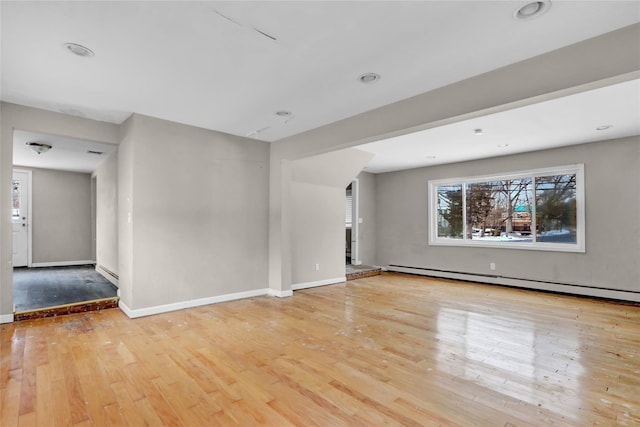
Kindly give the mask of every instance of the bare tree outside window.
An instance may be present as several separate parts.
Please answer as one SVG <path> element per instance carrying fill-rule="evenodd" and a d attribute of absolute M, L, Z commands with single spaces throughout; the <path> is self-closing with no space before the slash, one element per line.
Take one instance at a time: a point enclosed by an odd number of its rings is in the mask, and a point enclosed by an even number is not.
<path fill-rule="evenodd" d="M 584 208 L 578 194 L 583 194 L 582 183 L 583 165 L 565 167 L 517 173 L 482 180 L 477 178 L 439 180 L 430 182 L 431 199 L 436 209 L 431 211 L 434 219 L 429 244 L 452 244 L 455 240 L 463 244 L 499 246 L 503 244 L 523 248 L 576 251 L 584 251 Z"/>
<path fill-rule="evenodd" d="M 478 237 L 484 237 L 487 232 L 490 232 L 490 227 L 494 221 L 490 219 L 495 206 L 495 201 L 493 185 L 490 183 L 479 183 L 477 184 L 471 184 L 467 186 L 466 195 L 467 223 L 467 238 L 473 238 L 474 234 Z"/>
<path fill-rule="evenodd" d="M 530 235 L 530 215 L 528 222 L 518 221 L 514 221 L 524 219 L 521 212 L 531 212 L 531 186 L 532 182 L 531 178 L 526 178 L 522 179 L 510 179 L 499 181 L 499 186 L 497 194 L 506 209 L 506 216 L 504 219 L 504 231 L 507 235 L 515 233 L 514 223 L 517 223 L 517 232 L 528 231 Z M 516 217 L 519 212 L 521 214 Z"/>

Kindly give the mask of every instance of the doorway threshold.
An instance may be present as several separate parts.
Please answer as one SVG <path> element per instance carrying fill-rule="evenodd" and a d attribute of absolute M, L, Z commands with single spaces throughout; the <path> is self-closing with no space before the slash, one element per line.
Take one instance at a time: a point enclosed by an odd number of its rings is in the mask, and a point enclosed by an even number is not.
<path fill-rule="evenodd" d="M 353 280 L 368 277 L 376 276 L 381 274 L 381 268 L 363 265 L 352 265 L 350 264 L 346 266 L 346 280 Z"/>
<path fill-rule="evenodd" d="M 119 297 L 112 297 L 108 298 L 104 298 L 55 306 L 22 311 L 14 313 L 14 321 L 37 319 L 72 314 L 103 310 L 105 309 L 118 308 Z"/>

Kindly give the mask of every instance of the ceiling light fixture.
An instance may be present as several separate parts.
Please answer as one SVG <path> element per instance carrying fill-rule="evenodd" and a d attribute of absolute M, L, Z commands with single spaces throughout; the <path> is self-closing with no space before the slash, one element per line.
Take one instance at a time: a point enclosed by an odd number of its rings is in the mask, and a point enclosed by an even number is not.
<path fill-rule="evenodd" d="M 361 83 L 368 84 L 374 83 L 380 80 L 381 76 L 375 73 L 367 73 L 360 75 L 358 79 Z"/>
<path fill-rule="evenodd" d="M 532 19 L 541 15 L 547 11 L 550 8 L 551 4 L 550 0 L 542 0 L 540 1 L 535 1 L 526 3 L 515 11 L 513 17 L 519 20 L 525 20 Z"/>
<path fill-rule="evenodd" d="M 596 128 L 596 130 L 600 131 L 607 130 L 613 127 L 612 125 L 601 125 Z"/>
<path fill-rule="evenodd" d="M 52 146 L 48 144 L 41 143 L 35 142 L 27 142 L 26 145 L 38 154 L 38 155 L 42 153 L 46 152 L 52 148 Z"/>
<path fill-rule="evenodd" d="M 78 56 L 85 57 L 90 57 L 95 55 L 93 51 L 90 49 L 84 46 L 78 44 L 72 43 L 65 43 L 63 46 L 69 51 L 74 54 Z"/>
<path fill-rule="evenodd" d="M 479 128 L 475 129 L 474 130 L 474 134 L 477 135 L 482 135 L 483 133 L 483 129 Z"/>

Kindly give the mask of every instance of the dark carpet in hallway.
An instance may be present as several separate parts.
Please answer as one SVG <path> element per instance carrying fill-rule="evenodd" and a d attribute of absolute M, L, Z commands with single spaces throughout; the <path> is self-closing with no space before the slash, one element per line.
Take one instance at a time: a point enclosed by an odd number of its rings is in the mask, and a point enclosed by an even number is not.
<path fill-rule="evenodd" d="M 93 265 L 78 266 L 29 268 L 14 268 L 14 297 L 15 311 L 19 312 L 36 309 L 105 298 L 115 297 L 117 293 L 117 288 L 95 270 Z"/>

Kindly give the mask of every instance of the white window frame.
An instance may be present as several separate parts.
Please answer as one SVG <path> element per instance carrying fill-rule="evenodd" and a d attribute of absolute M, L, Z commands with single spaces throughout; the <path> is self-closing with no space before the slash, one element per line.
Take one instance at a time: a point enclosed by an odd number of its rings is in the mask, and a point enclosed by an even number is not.
<path fill-rule="evenodd" d="M 480 247 L 489 248 L 514 249 L 569 252 L 578 252 L 582 253 L 586 252 L 585 237 L 585 199 L 584 164 L 575 164 L 562 166 L 511 172 L 490 175 L 461 177 L 433 180 L 428 180 L 429 214 L 429 245 L 442 246 Z M 462 185 L 463 215 L 463 224 L 466 224 L 466 185 L 489 181 L 522 178 L 531 178 L 535 181 L 535 177 L 569 174 L 576 174 L 576 243 L 560 243 L 540 242 L 536 241 L 535 224 L 536 217 L 535 212 L 535 186 L 533 191 L 534 195 L 532 222 L 532 242 L 514 242 L 484 241 L 467 239 L 465 231 L 461 239 L 438 237 L 437 187 L 452 185 Z"/>

